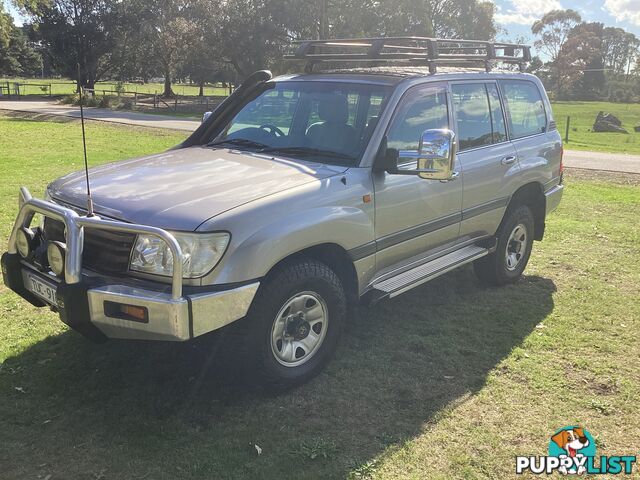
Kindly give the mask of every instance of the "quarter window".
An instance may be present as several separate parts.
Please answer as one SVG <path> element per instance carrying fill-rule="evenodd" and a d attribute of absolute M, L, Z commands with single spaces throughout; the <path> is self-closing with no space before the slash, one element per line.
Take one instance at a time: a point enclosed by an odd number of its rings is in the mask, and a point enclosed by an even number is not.
<path fill-rule="evenodd" d="M 544 133 L 546 130 L 547 121 L 544 104 L 539 90 L 534 83 L 526 81 L 503 81 L 501 84 L 503 90 L 511 135 L 515 139 L 537 134 Z"/>
<path fill-rule="evenodd" d="M 460 151 L 492 144 L 493 140 L 492 115 L 489 104 L 489 99 L 485 84 L 458 84 L 452 86 L 452 94 L 453 106 L 457 123 L 460 149 Z"/>

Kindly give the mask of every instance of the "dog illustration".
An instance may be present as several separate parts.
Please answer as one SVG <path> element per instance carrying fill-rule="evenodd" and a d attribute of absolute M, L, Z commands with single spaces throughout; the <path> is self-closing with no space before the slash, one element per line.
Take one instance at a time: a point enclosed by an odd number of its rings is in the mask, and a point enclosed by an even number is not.
<path fill-rule="evenodd" d="M 567 430 L 563 430 L 552 436 L 551 440 L 562 449 L 566 451 L 568 457 L 581 457 L 585 456 L 577 452 L 589 445 L 589 441 L 586 437 L 582 428 L 577 427 Z M 570 473 L 577 473 L 568 471 L 567 471 L 566 467 L 561 467 L 560 471 L 565 474 Z M 578 474 L 583 474 L 587 469 L 583 466 L 578 469 Z"/>

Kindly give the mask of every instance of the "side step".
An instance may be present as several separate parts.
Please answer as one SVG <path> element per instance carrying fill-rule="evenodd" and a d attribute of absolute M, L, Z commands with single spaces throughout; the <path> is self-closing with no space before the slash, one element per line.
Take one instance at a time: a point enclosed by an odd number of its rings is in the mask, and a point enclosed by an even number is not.
<path fill-rule="evenodd" d="M 383 293 L 387 297 L 392 298 L 437 277 L 454 269 L 460 266 L 485 256 L 489 253 L 489 249 L 474 245 L 471 245 L 443 256 L 387 279 L 374 284 L 373 289 Z"/>

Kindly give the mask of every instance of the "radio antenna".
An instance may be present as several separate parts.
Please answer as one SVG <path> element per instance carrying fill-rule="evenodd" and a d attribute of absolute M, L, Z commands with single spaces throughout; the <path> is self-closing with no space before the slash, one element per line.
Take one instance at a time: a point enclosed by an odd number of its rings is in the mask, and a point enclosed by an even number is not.
<path fill-rule="evenodd" d="M 86 140 L 83 107 L 83 99 L 84 93 L 81 80 L 80 71 L 80 64 L 77 63 L 78 91 L 79 89 L 79 101 L 81 120 L 84 161 L 86 182 L 87 194 L 87 217 L 93 217 L 94 215 L 93 203 L 91 195 L 89 176 L 89 172 L 87 156 Z"/>

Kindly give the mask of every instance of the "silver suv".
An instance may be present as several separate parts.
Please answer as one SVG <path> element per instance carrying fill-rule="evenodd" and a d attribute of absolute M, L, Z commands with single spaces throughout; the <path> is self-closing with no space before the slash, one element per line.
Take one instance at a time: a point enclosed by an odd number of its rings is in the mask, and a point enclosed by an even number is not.
<path fill-rule="evenodd" d="M 96 216 L 86 216 L 85 172 L 70 174 L 50 184 L 43 200 L 33 198 L 24 187 L 20 194 L 21 207 L 2 264 L 5 284 L 34 305 L 52 307 L 71 328 L 95 340 L 110 338 L 186 341 L 232 324 L 245 341 L 247 365 L 270 385 L 286 386 L 302 382 L 317 373 L 330 358 L 354 306 L 393 297 L 469 262 L 480 279 L 493 286 L 516 282 L 529 262 L 533 240 L 543 240 L 546 215 L 557 207 L 562 195 L 562 144 L 544 88 L 536 77 L 508 69 L 492 71 L 494 61 L 518 64 L 529 59 L 526 46 L 407 38 L 302 43 L 294 57 L 308 61 L 307 73 L 273 77 L 265 71 L 255 73 L 182 144 L 168 152 L 90 169 L 89 178 Z M 364 60 L 377 64 L 354 69 L 313 72 L 317 63 Z"/>

